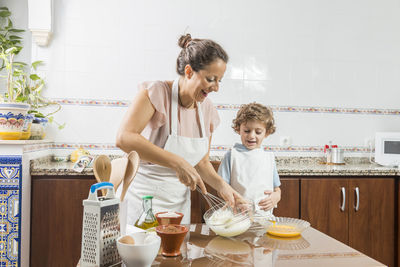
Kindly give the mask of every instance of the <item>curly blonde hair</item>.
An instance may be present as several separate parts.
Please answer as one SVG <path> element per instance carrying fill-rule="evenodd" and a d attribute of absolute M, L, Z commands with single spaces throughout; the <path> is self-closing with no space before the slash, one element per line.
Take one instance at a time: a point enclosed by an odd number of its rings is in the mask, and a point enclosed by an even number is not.
<path fill-rule="evenodd" d="M 232 127 L 236 133 L 240 133 L 240 125 L 249 121 L 259 121 L 265 124 L 266 130 L 266 134 L 269 135 L 274 133 L 276 129 L 272 111 L 270 108 L 258 103 L 255 102 L 251 103 L 242 105 L 238 112 L 236 117 L 233 121 Z"/>

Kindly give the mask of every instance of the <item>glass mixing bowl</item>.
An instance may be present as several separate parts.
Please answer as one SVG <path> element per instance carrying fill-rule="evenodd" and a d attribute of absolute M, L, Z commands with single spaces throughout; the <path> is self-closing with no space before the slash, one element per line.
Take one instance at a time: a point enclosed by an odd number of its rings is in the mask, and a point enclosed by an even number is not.
<path fill-rule="evenodd" d="M 265 228 L 267 233 L 274 236 L 281 237 L 294 237 L 298 236 L 306 229 L 310 226 L 310 223 L 304 220 L 299 219 L 295 218 L 283 217 L 273 217 L 275 218 L 262 221 L 257 221 Z"/>
<path fill-rule="evenodd" d="M 224 202 L 210 208 L 204 215 L 203 217 L 207 225 L 218 235 L 227 237 L 231 237 L 239 235 L 247 231 L 250 227 L 252 223 L 252 217 L 254 213 L 254 202 L 241 203 L 232 208 Z"/>

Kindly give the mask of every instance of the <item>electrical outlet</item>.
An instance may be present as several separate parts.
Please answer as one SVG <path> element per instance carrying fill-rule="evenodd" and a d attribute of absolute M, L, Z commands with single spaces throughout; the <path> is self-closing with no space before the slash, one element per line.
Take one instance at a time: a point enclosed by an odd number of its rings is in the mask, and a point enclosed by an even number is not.
<path fill-rule="evenodd" d="M 287 147 L 291 145 L 291 137 L 289 136 L 283 136 L 281 137 L 280 138 L 280 146 Z"/>
<path fill-rule="evenodd" d="M 364 146 L 368 147 L 369 148 L 375 147 L 374 146 L 374 138 L 365 138 L 364 141 Z"/>

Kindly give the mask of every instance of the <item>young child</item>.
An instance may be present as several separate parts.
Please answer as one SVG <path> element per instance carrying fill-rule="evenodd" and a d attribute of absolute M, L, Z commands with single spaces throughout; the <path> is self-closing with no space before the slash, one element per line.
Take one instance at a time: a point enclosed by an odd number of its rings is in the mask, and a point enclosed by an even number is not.
<path fill-rule="evenodd" d="M 279 176 L 277 172 L 275 160 L 273 153 L 264 151 L 261 147 L 262 141 L 271 134 L 275 132 L 275 128 L 273 114 L 271 110 L 263 105 L 254 102 L 249 104 L 243 105 L 238 112 L 232 126 L 235 132 L 239 134 L 241 138 L 241 144 L 236 143 L 231 150 L 225 154 L 220 166 L 218 172 L 232 187 L 245 198 L 253 200 L 256 206 L 256 212 L 263 216 L 272 216 L 272 210 L 280 200 L 281 196 Z"/>

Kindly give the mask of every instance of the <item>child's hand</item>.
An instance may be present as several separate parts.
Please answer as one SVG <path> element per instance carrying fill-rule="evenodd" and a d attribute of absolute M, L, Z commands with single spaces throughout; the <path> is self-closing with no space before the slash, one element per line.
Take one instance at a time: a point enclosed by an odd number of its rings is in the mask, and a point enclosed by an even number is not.
<path fill-rule="evenodd" d="M 258 204 L 261 210 L 267 211 L 270 210 L 276 206 L 280 199 L 280 192 L 265 190 L 264 193 L 267 197 L 261 200 Z"/>

